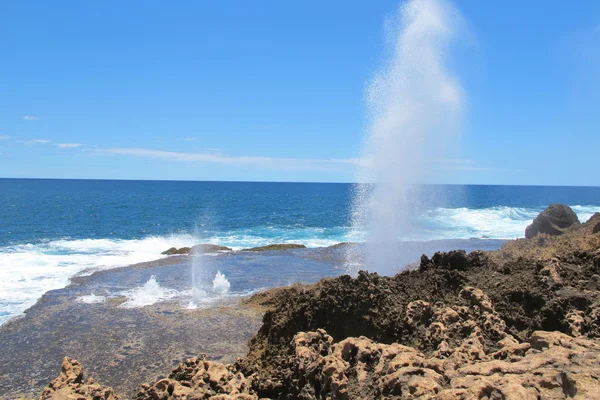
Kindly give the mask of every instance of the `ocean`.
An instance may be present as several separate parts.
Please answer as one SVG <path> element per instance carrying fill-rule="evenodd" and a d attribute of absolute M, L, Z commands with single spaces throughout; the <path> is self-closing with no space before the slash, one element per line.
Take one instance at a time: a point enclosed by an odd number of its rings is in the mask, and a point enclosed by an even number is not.
<path fill-rule="evenodd" d="M 65 287 L 73 276 L 165 258 L 161 252 L 171 247 L 191 246 L 200 243 L 212 243 L 230 247 L 236 250 L 276 243 L 300 243 L 310 248 L 305 253 L 299 252 L 253 255 L 246 253 L 216 254 L 204 265 L 215 264 L 212 272 L 223 271 L 225 275 L 213 283 L 221 288 L 226 279 L 233 295 L 242 294 L 267 286 L 312 280 L 344 272 L 338 259 L 330 258 L 326 269 L 315 249 L 343 242 L 364 240 L 365 232 L 352 231 L 350 222 L 353 188 L 351 184 L 313 183 L 204 182 L 18 179 L 0 179 L 0 324 L 23 312 L 47 291 Z M 433 185 L 421 187 L 426 201 L 415 209 L 418 226 L 412 233 L 398 232 L 399 240 L 417 243 L 427 242 L 431 251 L 457 246 L 469 249 L 499 247 L 503 240 L 523 237 L 526 226 L 550 203 L 563 203 L 571 206 L 582 222 L 600 210 L 600 187 Z M 126 289 L 131 298 L 128 304 L 143 306 L 162 299 L 178 297 L 175 288 L 168 288 L 168 270 L 163 268 L 162 277 L 149 276 L 136 288 Z M 81 301 L 93 303 L 103 297 L 91 293 Z M 190 265 L 177 270 L 181 275 Z"/>

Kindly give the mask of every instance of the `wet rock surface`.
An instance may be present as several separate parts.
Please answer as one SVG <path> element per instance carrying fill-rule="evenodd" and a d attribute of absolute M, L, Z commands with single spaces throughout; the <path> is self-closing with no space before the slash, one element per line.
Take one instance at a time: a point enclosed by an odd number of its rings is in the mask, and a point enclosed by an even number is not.
<path fill-rule="evenodd" d="M 294 249 L 305 249 L 306 247 L 305 245 L 301 244 L 294 244 L 287 243 L 283 244 L 271 244 L 269 245 L 245 249 L 245 251 L 259 252 L 272 251 L 278 251 Z"/>
<path fill-rule="evenodd" d="M 142 286 L 150 275 L 156 275 L 161 285 L 177 287 L 179 282 L 174 279 L 188 280 L 189 266 L 180 263 L 185 259 L 174 256 L 160 261 L 126 268 L 103 271 L 89 276 L 75 278 L 70 286 L 46 293 L 24 316 L 13 319 L 0 327 L 0 398 L 10 400 L 21 397 L 36 397 L 60 371 L 61 362 L 66 355 L 77 360 L 85 367 L 86 375 L 112 388 L 123 398 L 131 398 L 143 382 L 163 377 L 182 360 L 206 352 L 210 359 L 228 363 L 247 353 L 247 341 L 259 328 L 262 315 L 259 311 L 239 306 L 239 300 L 234 299 L 217 302 L 206 308 L 186 309 L 181 300 L 166 301 L 138 308 L 126 308 L 127 297 L 118 295 L 119 291 Z M 87 304 L 80 301 L 81 295 L 104 294 L 107 288 L 115 288 L 116 297 L 107 297 L 105 302 Z"/>
<path fill-rule="evenodd" d="M 200 244 L 192 247 L 184 247 L 180 248 L 172 247 L 162 252 L 161 254 L 166 255 L 183 255 L 198 254 L 211 253 L 223 251 L 231 251 L 232 249 L 228 247 L 211 244 Z"/>

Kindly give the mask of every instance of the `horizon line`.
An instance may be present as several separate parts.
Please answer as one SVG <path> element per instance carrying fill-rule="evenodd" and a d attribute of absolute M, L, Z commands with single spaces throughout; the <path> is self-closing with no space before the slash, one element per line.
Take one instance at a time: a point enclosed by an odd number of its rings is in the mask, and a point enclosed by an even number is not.
<path fill-rule="evenodd" d="M 27 177 L 0 177 L 0 180 L 56 180 L 79 181 L 112 181 L 135 182 L 187 182 L 210 183 L 276 183 L 317 184 L 338 184 L 351 185 L 358 184 L 358 182 L 320 181 L 271 181 L 249 180 L 202 180 L 180 179 L 144 179 L 122 178 L 61 178 Z M 531 185 L 523 184 L 504 184 L 482 183 L 416 183 L 410 185 L 433 186 L 502 186 L 525 187 L 565 187 L 588 188 L 598 188 L 600 185 L 568 185 L 546 184 L 535 184 Z M 375 183 L 367 183 L 372 185 Z"/>

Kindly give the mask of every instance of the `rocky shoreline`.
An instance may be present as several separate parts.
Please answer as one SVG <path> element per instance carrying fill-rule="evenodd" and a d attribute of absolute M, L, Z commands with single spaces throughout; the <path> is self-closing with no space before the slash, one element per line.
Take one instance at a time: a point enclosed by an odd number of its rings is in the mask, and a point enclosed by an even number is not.
<path fill-rule="evenodd" d="M 272 289 L 255 295 L 244 302 L 246 308 L 264 312 L 262 326 L 250 341 L 248 355 L 226 365 L 201 354 L 181 363 L 166 377 L 138 388 L 133 399 L 405 399 L 533 399 L 594 398 L 600 391 L 600 213 L 581 225 L 578 221 L 564 222 L 568 207 L 553 205 L 528 228 L 528 239 L 509 240 L 499 251 L 452 251 L 421 258 L 418 268 L 389 277 L 363 272 L 355 278 L 346 275 L 324 279 L 315 284 Z M 40 399 L 120 399 L 113 390 L 91 380 L 84 380 L 81 363 L 65 357 L 61 373 L 41 394 Z"/>

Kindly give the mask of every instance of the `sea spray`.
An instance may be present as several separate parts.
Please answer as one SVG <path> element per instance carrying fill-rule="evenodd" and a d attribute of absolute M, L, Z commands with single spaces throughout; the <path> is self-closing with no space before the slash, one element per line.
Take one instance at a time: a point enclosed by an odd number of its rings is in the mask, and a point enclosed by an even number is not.
<path fill-rule="evenodd" d="M 172 289 L 163 288 L 159 283 L 153 274 L 142 286 L 126 291 L 121 294 L 129 299 L 120 306 L 126 308 L 132 308 L 141 307 L 154 304 L 160 301 L 163 301 L 171 299 L 177 296 L 178 292 Z"/>
<path fill-rule="evenodd" d="M 206 291 L 204 288 L 205 284 L 204 283 L 206 274 L 203 267 L 202 262 L 202 254 L 193 253 L 192 256 L 191 270 L 192 298 L 192 303 L 196 304 L 203 300 L 206 296 Z"/>
<path fill-rule="evenodd" d="M 355 192 L 352 213 L 353 230 L 367 230 L 367 244 L 366 253 L 357 246 L 350 247 L 346 259 L 346 270 L 355 275 L 360 267 L 386 274 L 393 273 L 410 261 L 403 256 L 402 244 L 398 237 L 407 237 L 414 228 L 415 208 L 423 204 L 417 184 L 432 172 L 431 163 L 439 167 L 443 149 L 453 131 L 462 107 L 462 89 L 456 80 L 447 70 L 445 64 L 446 50 L 457 32 L 461 19 L 460 14 L 447 2 L 440 0 L 412 0 L 402 5 L 394 19 L 389 21 L 390 39 L 390 57 L 388 62 L 372 81 L 367 92 L 367 101 L 370 113 L 369 129 Z"/>
<path fill-rule="evenodd" d="M 223 274 L 219 271 L 217 271 L 217 273 L 214 278 L 212 288 L 213 288 L 213 292 L 218 294 L 221 295 L 226 295 L 230 288 L 230 283 L 226 278 L 224 274 Z"/>

